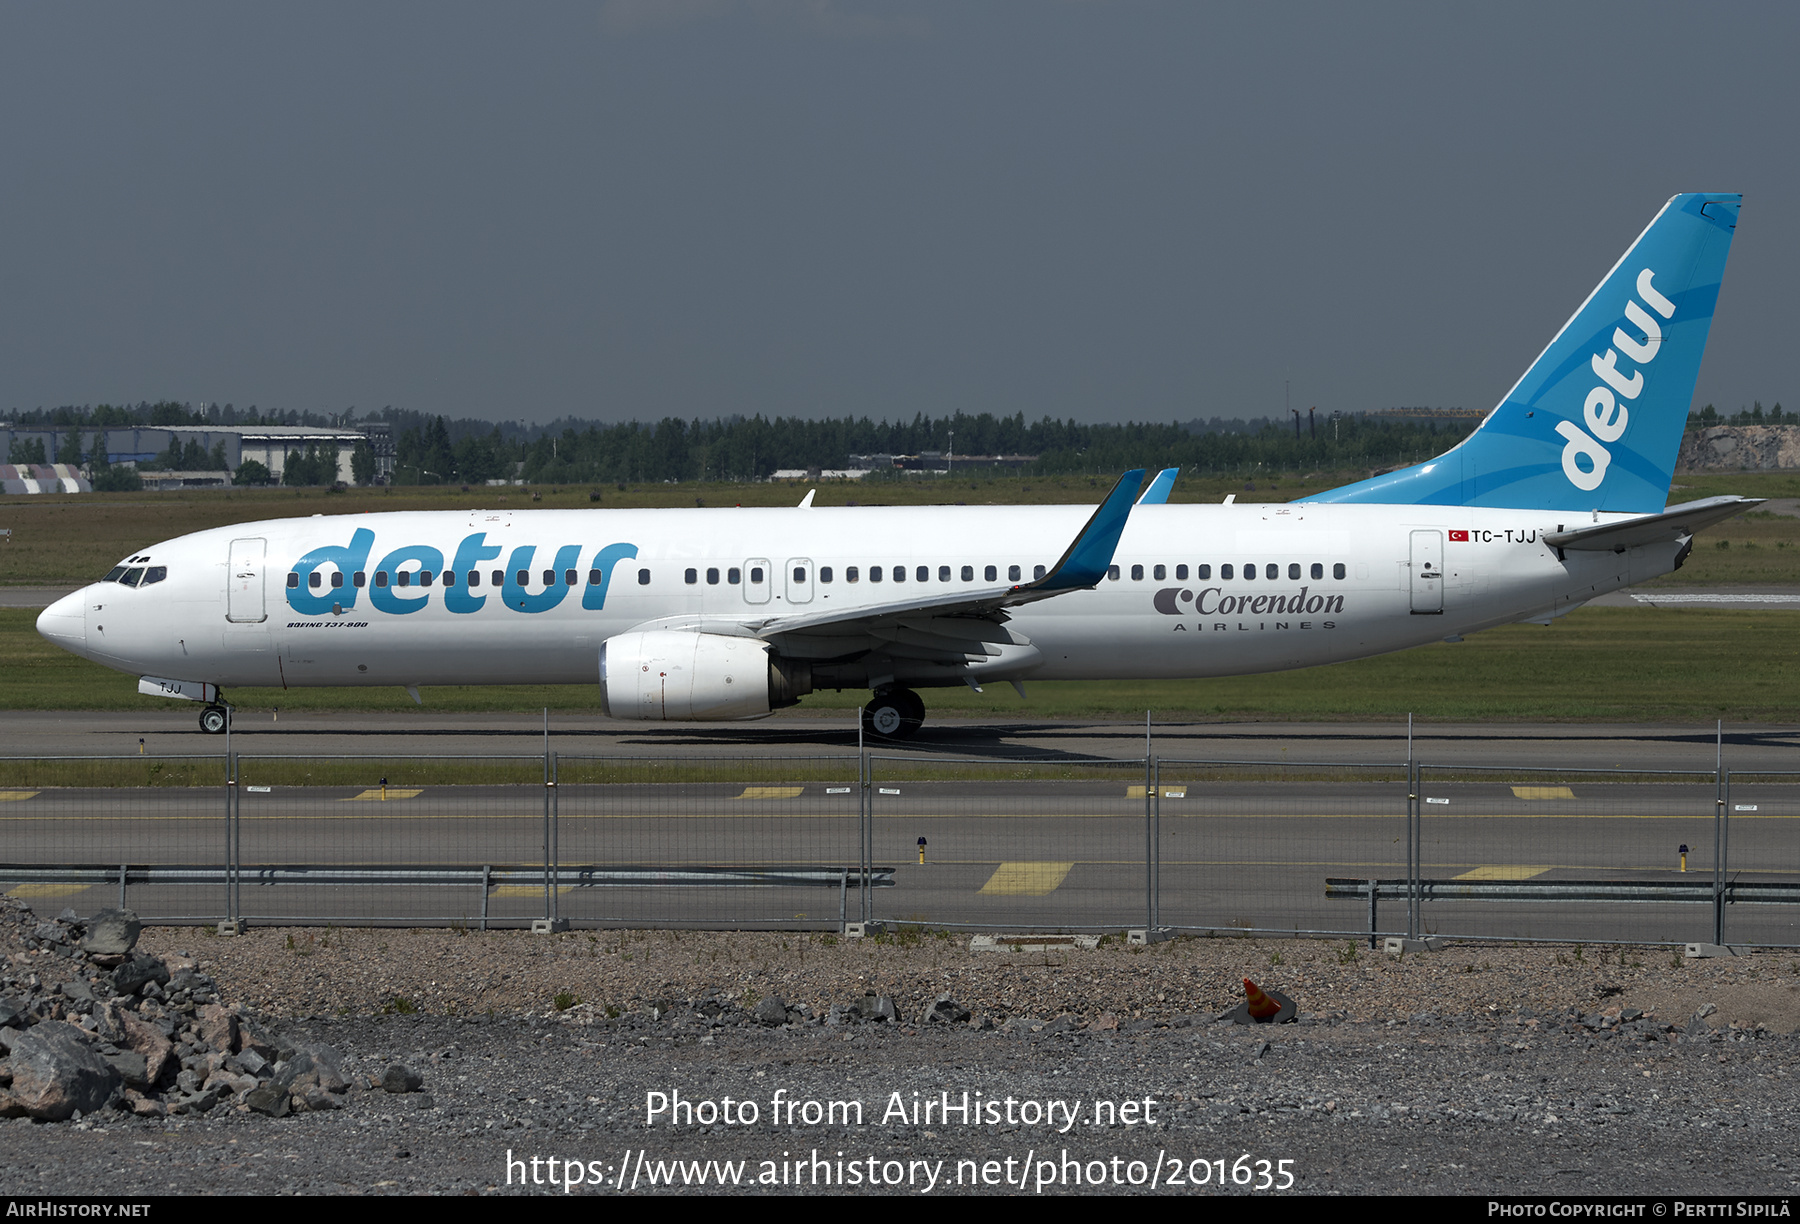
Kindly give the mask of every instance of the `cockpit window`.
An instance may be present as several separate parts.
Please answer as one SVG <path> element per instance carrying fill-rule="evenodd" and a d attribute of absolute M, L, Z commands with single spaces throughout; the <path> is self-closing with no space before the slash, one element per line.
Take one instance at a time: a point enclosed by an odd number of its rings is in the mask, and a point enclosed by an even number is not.
<path fill-rule="evenodd" d="M 159 566 L 154 566 L 147 568 L 139 585 L 145 586 L 161 582 L 167 578 L 167 567 Z"/>
<path fill-rule="evenodd" d="M 144 567 L 132 567 L 127 569 L 125 573 L 119 580 L 122 584 L 128 587 L 137 587 L 144 573 Z"/>
<path fill-rule="evenodd" d="M 121 565 L 114 568 L 108 572 L 102 580 L 104 582 L 116 582 L 120 580 L 122 576 L 126 571 L 126 567 Z"/>

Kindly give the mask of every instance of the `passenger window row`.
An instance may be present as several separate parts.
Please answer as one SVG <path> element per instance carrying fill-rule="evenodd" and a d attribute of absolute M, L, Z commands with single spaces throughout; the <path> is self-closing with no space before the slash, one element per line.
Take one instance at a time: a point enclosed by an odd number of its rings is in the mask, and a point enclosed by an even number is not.
<path fill-rule="evenodd" d="M 448 588 L 458 585 L 460 576 L 454 571 L 375 571 L 375 587 L 432 587 L 435 581 Z M 908 566 L 844 566 L 843 577 L 847 583 L 892 581 L 899 584 L 909 581 Z M 573 588 L 581 583 L 580 570 L 517 570 L 513 576 L 516 587 L 531 587 L 535 575 L 545 589 L 561 584 Z M 148 585 L 165 580 L 167 567 L 117 567 L 102 580 L 131 586 Z M 1280 580 L 1283 567 L 1276 563 L 1244 562 L 1241 568 L 1242 581 L 1263 579 Z M 339 589 L 346 585 L 346 573 L 334 570 L 327 576 L 316 569 L 306 576 L 306 585 L 310 590 Z M 936 581 L 947 583 L 959 578 L 964 583 L 976 581 L 976 566 L 935 566 Z M 1299 563 L 1286 564 L 1286 578 L 1299 581 L 1305 572 L 1314 580 L 1324 580 L 1326 566 L 1316 561 L 1306 568 Z M 911 569 L 911 580 L 923 583 L 933 580 L 933 566 L 919 565 Z M 483 572 L 470 570 L 459 581 L 469 589 L 483 586 Z M 1212 580 L 1214 566 L 1200 563 L 1192 568 L 1196 580 Z M 819 583 L 832 584 L 836 576 L 833 566 L 820 566 L 816 572 Z M 1232 562 L 1218 565 L 1218 579 L 1233 580 L 1239 573 Z M 725 568 L 723 581 L 734 586 L 744 579 L 740 567 Z M 495 587 L 505 586 L 507 571 L 489 570 L 486 583 Z M 983 582 L 999 582 L 1000 567 L 987 564 L 981 572 Z M 1023 582 L 1023 567 L 1016 564 L 1006 567 L 1006 582 Z M 1171 566 L 1157 564 L 1148 568 L 1151 579 L 1167 580 Z M 590 569 L 586 575 L 587 586 L 599 586 L 606 579 L 602 569 Z M 348 574 L 350 586 L 363 589 L 369 580 L 363 571 Z M 749 583 L 760 584 L 767 578 L 762 566 L 750 566 Z M 722 570 L 711 566 L 704 571 L 707 585 L 719 585 Z M 1143 581 L 1147 567 L 1136 563 L 1129 568 L 1132 581 Z M 683 574 L 686 585 L 697 585 L 701 571 L 688 567 Z M 1345 563 L 1333 563 L 1330 576 L 1337 581 L 1346 579 Z M 285 583 L 290 590 L 301 587 L 301 574 L 290 570 Z M 1188 580 L 1189 565 L 1179 564 L 1172 567 L 1175 580 Z M 638 585 L 651 585 L 651 569 L 639 568 L 636 575 Z M 792 578 L 797 585 L 807 582 L 805 566 L 794 568 Z M 1121 566 L 1112 564 L 1107 577 L 1114 582 L 1122 578 Z M 1045 577 L 1046 566 L 1032 566 L 1032 581 Z"/>
<path fill-rule="evenodd" d="M 447 570 L 436 574 L 432 570 L 402 571 L 391 574 L 385 571 L 374 572 L 374 584 L 377 588 L 396 587 L 431 587 L 436 580 L 446 587 L 458 586 L 459 577 L 456 572 Z M 542 586 L 549 588 L 560 584 L 573 587 L 581 583 L 579 570 L 570 569 L 560 572 L 546 569 L 538 573 Z M 315 570 L 307 576 L 306 586 L 314 591 L 324 588 L 339 589 L 345 585 L 346 575 L 341 571 L 333 571 L 328 578 Z M 481 571 L 468 571 L 461 584 L 471 589 L 484 585 Z M 534 571 L 520 570 L 514 574 L 515 586 L 528 587 L 533 583 Z M 492 570 L 488 576 L 488 584 L 499 588 L 505 585 L 506 571 Z M 360 570 L 349 575 L 350 585 L 359 590 L 367 585 L 367 575 Z M 587 572 L 586 585 L 599 586 L 604 580 L 603 570 L 592 569 Z M 638 585 L 650 585 L 651 572 L 648 568 L 636 571 Z M 301 584 L 298 572 L 288 572 L 286 584 L 289 589 L 297 589 Z"/>
<path fill-rule="evenodd" d="M 908 582 L 908 566 L 896 565 L 891 567 L 877 566 L 848 566 L 843 568 L 843 580 L 849 584 L 865 580 L 879 584 L 890 576 L 894 583 Z M 935 567 L 936 581 L 951 582 L 959 577 L 962 582 L 976 582 L 976 567 L 972 565 L 953 566 L 942 565 Z M 932 566 L 920 565 L 912 569 L 912 581 L 931 582 L 934 570 Z M 822 584 L 831 584 L 838 578 L 834 566 L 819 566 L 816 579 Z M 982 569 L 982 582 L 1000 582 L 998 566 L 988 565 Z M 1014 564 L 1006 568 L 1006 582 L 1022 581 L 1022 566 Z M 749 572 L 750 584 L 761 584 L 766 578 L 761 566 L 751 566 Z M 792 580 L 799 585 L 807 582 L 806 567 L 797 565 L 792 572 Z M 720 581 L 720 569 L 709 568 L 704 572 L 707 585 L 717 585 Z M 690 567 L 685 572 L 685 582 L 691 586 L 699 582 L 699 571 Z M 740 570 L 734 567 L 727 570 L 727 583 L 736 584 L 741 580 Z M 1033 580 L 1044 577 L 1047 567 L 1039 565 L 1033 567 Z"/>
<path fill-rule="evenodd" d="M 1284 568 L 1278 563 L 1242 562 L 1241 576 L 1244 581 L 1256 580 L 1260 574 L 1266 580 L 1280 580 Z M 1326 567 L 1321 563 L 1314 562 L 1305 567 L 1300 563 L 1287 563 L 1286 576 L 1289 581 L 1301 580 L 1304 574 L 1314 580 L 1324 580 Z M 1232 580 L 1238 575 L 1234 563 L 1221 563 L 1218 568 L 1219 580 Z M 1212 580 L 1214 566 L 1200 563 L 1193 568 L 1196 580 Z M 1168 577 L 1169 567 L 1161 563 L 1150 567 L 1150 577 L 1160 582 Z M 1331 577 L 1335 580 L 1345 580 L 1347 572 L 1346 565 L 1342 562 L 1331 565 Z M 1130 567 L 1130 578 L 1135 581 L 1144 580 L 1147 567 L 1137 564 Z M 1187 580 L 1190 568 L 1184 564 L 1173 566 L 1175 580 Z M 1121 566 L 1114 565 L 1109 568 L 1109 580 L 1121 580 Z"/>

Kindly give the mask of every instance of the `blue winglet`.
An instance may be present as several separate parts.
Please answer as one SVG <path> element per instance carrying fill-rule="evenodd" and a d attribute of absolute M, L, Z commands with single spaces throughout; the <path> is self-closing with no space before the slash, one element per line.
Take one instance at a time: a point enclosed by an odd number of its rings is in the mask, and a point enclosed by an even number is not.
<path fill-rule="evenodd" d="M 1145 473 L 1145 469 L 1133 469 L 1122 474 L 1115 486 L 1059 560 L 1043 578 L 1015 589 L 1051 592 L 1095 587 L 1106 575 Z"/>
<path fill-rule="evenodd" d="M 1176 467 L 1161 470 L 1138 500 L 1137 504 L 1142 505 L 1167 503 L 1180 469 Z"/>

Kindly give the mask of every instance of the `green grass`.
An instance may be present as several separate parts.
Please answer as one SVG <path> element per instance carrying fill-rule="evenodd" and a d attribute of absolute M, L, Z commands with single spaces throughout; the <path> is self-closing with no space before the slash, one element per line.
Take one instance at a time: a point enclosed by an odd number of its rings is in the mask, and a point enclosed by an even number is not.
<path fill-rule="evenodd" d="M 404 801 L 408 789 L 453 786 L 509 787 L 523 814 L 542 801 L 544 780 L 543 756 L 511 760 L 442 758 L 372 757 L 366 759 L 239 757 L 239 785 L 288 789 L 306 787 L 379 791 L 381 778 L 386 778 L 391 801 Z M 801 785 L 852 785 L 857 773 L 855 757 L 838 748 L 835 763 L 788 758 L 725 758 L 573 760 L 559 755 L 558 785 L 712 786 L 725 788 L 719 797 L 729 804 L 746 785 L 777 783 Z M 225 786 L 224 740 L 207 742 L 219 755 L 195 759 L 143 757 L 105 758 L 7 758 L 0 752 L 0 792 L 52 788 L 214 787 Z M 769 808 L 761 799 L 744 800 L 746 814 Z M 931 778 L 986 776 L 976 773 L 938 771 Z M 1041 771 L 1030 776 L 1063 777 L 1063 773 Z M 370 807 L 361 814 L 379 814 L 382 808 Z"/>
<path fill-rule="evenodd" d="M 0 761 L 0 790 L 38 789 L 48 787 L 169 787 L 173 788 L 223 786 L 227 776 L 222 755 L 197 759 L 141 757 L 98 759 L 21 759 Z"/>
<path fill-rule="evenodd" d="M 1772 515 L 1754 519 L 1746 515 L 1726 522 L 1698 536 L 1693 550 L 1681 570 L 1638 585 L 1647 588 L 1678 588 L 1697 589 L 1736 585 L 1794 585 L 1800 580 L 1800 520 Z"/>
<path fill-rule="evenodd" d="M 1511 626 L 1472 636 L 1461 644 L 1436 644 L 1387 656 L 1295 672 L 1218 679 L 1115 682 L 1027 682 L 1028 700 L 1021 701 L 1008 685 L 991 685 L 983 695 L 960 687 L 924 693 L 931 716 L 1002 723 L 1047 718 L 1136 718 L 1151 708 L 1159 720 L 1298 719 L 1380 719 L 1406 715 L 1448 720 L 1596 720 L 1625 722 L 1800 721 L 1800 618 L 1790 612 L 1709 609 L 1598 608 L 1578 611 L 1550 626 Z M 138 696 L 134 680 L 58 650 L 35 634 L 33 611 L 0 608 L 0 709 L 197 710 L 195 705 Z M 428 712 L 534 712 L 542 708 L 599 715 L 596 686 L 427 687 Z M 245 689 L 229 693 L 244 718 L 268 718 L 271 711 L 413 711 L 412 703 L 400 689 Z M 849 691 L 814 693 L 781 718 L 827 717 L 850 727 L 850 713 L 867 695 Z"/>
<path fill-rule="evenodd" d="M 1677 473 L 1669 497 L 1672 504 L 1714 496 L 1734 494 L 1762 498 L 1800 498 L 1800 471 L 1789 471 Z"/>
<path fill-rule="evenodd" d="M 713 787 L 709 800 L 746 815 L 785 810 L 789 795 L 743 797 L 743 787 L 770 784 L 807 787 L 816 799 L 819 787 L 853 787 L 857 774 L 856 757 L 842 743 L 823 750 L 833 755 L 821 758 L 787 757 L 577 758 L 558 753 L 557 783 L 563 789 L 583 785 L 633 786 L 650 795 L 659 787 L 682 787 L 691 797 L 701 794 L 695 788 Z M 409 789 L 455 786 L 508 787 L 519 814 L 528 814 L 543 796 L 543 758 L 499 759 L 372 757 L 365 759 L 239 756 L 239 786 L 377 791 L 385 777 L 391 801 L 406 801 Z M 223 740 L 211 743 L 221 755 L 197 758 L 0 758 L 0 792 L 57 788 L 224 787 Z M 1126 797 L 1125 788 L 1144 785 L 1142 760 L 1099 763 L 1056 761 L 971 761 L 927 755 L 885 757 L 877 763 L 872 787 L 944 782 L 1089 782 L 1111 798 Z M 1332 782 L 1403 782 L 1405 773 L 1325 768 L 1296 770 L 1255 766 L 1170 766 L 1162 774 L 1165 785 L 1309 779 Z M 361 814 L 380 815 L 381 809 L 367 808 Z"/>

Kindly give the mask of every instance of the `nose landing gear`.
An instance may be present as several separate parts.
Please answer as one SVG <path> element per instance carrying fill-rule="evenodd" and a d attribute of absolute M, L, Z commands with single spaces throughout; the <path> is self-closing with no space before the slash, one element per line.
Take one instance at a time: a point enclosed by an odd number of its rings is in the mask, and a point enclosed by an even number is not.
<path fill-rule="evenodd" d="M 863 719 L 865 731 L 879 738 L 897 740 L 909 739 L 921 726 L 925 712 L 922 700 L 911 690 L 897 687 L 876 691 L 873 700 L 864 708 Z"/>
<path fill-rule="evenodd" d="M 208 734 L 223 734 L 227 728 L 229 720 L 229 708 L 221 704 L 207 704 L 200 713 L 198 721 L 201 730 Z"/>

